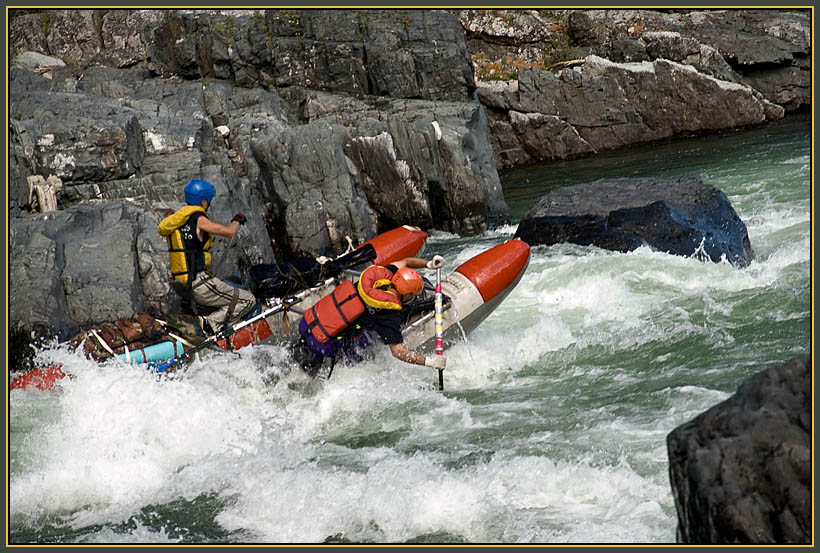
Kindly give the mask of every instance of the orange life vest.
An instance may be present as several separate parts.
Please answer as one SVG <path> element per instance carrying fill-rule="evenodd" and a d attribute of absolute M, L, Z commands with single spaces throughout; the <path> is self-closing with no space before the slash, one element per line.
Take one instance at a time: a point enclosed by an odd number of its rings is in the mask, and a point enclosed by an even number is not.
<path fill-rule="evenodd" d="M 323 343 L 338 335 L 358 318 L 364 312 L 365 306 L 356 289 L 351 281 L 345 280 L 334 289 L 332 293 L 319 300 L 316 304 L 305 312 L 304 318 L 309 330 L 318 341 Z"/>
<path fill-rule="evenodd" d="M 395 293 L 384 289 L 390 285 L 393 272 L 383 266 L 373 265 L 361 272 L 357 287 L 350 281 L 344 281 L 335 288 L 332 293 L 326 296 L 305 312 L 304 316 L 309 332 L 320 342 L 324 343 L 337 336 L 354 322 L 365 311 L 365 304 L 373 308 L 382 309 L 401 310 L 402 303 Z"/>

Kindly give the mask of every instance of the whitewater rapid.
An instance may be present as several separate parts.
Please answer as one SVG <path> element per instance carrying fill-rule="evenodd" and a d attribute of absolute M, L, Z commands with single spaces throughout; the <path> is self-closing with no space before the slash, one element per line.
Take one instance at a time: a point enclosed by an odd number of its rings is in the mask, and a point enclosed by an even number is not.
<path fill-rule="evenodd" d="M 716 159 L 684 153 L 703 162 L 704 180 L 723 188 L 747 225 L 756 259 L 745 269 L 642 249 L 624 254 L 575 245 L 533 246 L 529 267 L 515 289 L 471 335 L 448 349 L 443 392 L 438 392 L 436 371 L 396 361 L 384 347 L 374 358 L 356 366 L 337 366 L 330 380 L 312 379 L 294 366 L 283 347 L 273 345 L 203 356 L 175 379 L 160 378 L 132 365 L 94 363 L 54 343 L 38 351 L 39 364 L 61 363 L 73 376 L 53 392 L 14 390 L 9 393 L 10 439 L 9 501 L 12 542 L 163 543 L 469 542 L 474 543 L 674 543 L 677 519 L 668 476 L 666 437 L 673 429 L 727 398 L 752 374 L 810 350 L 811 243 L 807 143 L 799 133 L 799 149 L 786 141 L 778 150 L 768 136 L 759 137 L 760 149 L 726 163 L 721 141 L 706 144 Z M 515 225 L 508 225 L 469 239 L 433 231 L 423 253 L 445 255 L 445 274 L 479 252 L 513 236 Z"/>

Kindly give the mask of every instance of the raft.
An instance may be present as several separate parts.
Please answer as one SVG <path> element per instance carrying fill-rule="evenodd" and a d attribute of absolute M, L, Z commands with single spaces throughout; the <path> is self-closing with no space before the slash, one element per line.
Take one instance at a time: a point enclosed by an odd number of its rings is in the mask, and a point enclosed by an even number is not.
<path fill-rule="evenodd" d="M 520 239 L 512 239 L 497 245 L 464 262 L 441 281 L 445 303 L 442 316 L 443 333 L 442 337 L 445 344 L 452 345 L 481 324 L 516 286 L 529 266 L 530 247 Z M 435 341 L 435 320 L 429 286 L 425 286 L 425 291 L 406 307 L 410 315 L 403 325 L 404 342 L 407 347 L 428 353 L 433 352 Z M 423 246 L 427 235 L 415 227 L 401 227 L 368 241 L 377 252 L 376 261 L 386 264 L 410 256 L 416 256 Z M 282 330 L 283 312 L 277 312 L 245 326 L 227 337 L 215 342 L 219 349 L 235 350 L 288 337 Z M 118 355 L 121 361 L 147 365 L 149 369 L 154 364 L 181 355 L 184 343 L 177 339 L 170 339 Z M 13 379 L 9 385 L 9 390 L 29 388 L 49 390 L 59 381 L 69 375 L 59 364 L 30 371 Z M 298 306 L 284 316 L 301 317 L 301 313 L 333 290 L 345 278 L 339 277 L 329 279 L 294 296 Z M 288 318 L 287 324 L 293 324 Z"/>
<path fill-rule="evenodd" d="M 442 314 L 443 331 L 442 338 L 445 345 L 452 345 L 460 339 L 462 333 L 469 334 L 482 323 L 517 285 L 528 267 L 530 256 L 530 246 L 518 239 L 512 239 L 497 245 L 469 259 L 442 280 L 442 292 L 447 301 Z M 435 319 L 433 311 L 426 311 L 410 319 L 403 330 L 404 343 L 408 348 L 430 353 L 434 350 L 435 338 Z"/>
<path fill-rule="evenodd" d="M 419 228 L 407 225 L 385 232 L 361 244 L 354 250 L 372 249 L 369 256 L 373 263 L 387 264 L 405 257 L 418 255 L 425 243 L 427 234 Z M 287 337 L 282 331 L 283 313 L 278 313 L 254 322 L 233 333 L 226 339 L 217 340 L 215 345 L 224 350 L 234 350 Z M 127 363 L 145 365 L 150 370 L 153 364 L 171 359 L 183 353 L 186 347 L 183 342 L 175 338 L 169 338 L 159 342 L 117 354 L 116 358 Z M 60 364 L 48 367 L 35 369 L 14 378 L 9 382 L 9 390 L 31 388 L 51 390 L 57 382 L 69 375 L 63 369 Z M 345 278 L 342 274 L 324 280 L 293 295 L 301 308 L 298 313 L 289 314 L 285 312 L 286 317 L 301 318 L 301 311 L 308 308 L 330 291 Z M 279 298 L 259 298 L 263 312 Z M 191 336 L 191 341 L 201 342 L 204 338 Z M 363 270 L 367 265 L 363 263 L 356 272 Z M 193 333 L 193 328 L 186 329 Z"/>

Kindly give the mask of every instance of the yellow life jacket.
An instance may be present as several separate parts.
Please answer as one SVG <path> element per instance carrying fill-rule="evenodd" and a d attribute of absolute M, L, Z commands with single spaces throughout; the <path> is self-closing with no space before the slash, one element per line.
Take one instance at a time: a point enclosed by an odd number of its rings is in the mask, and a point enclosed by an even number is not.
<path fill-rule="evenodd" d="M 181 208 L 173 214 L 166 217 L 158 224 L 158 231 L 160 235 L 166 237 L 169 251 L 171 275 L 175 279 L 183 283 L 189 283 L 189 277 L 194 279 L 197 268 L 196 256 L 201 255 L 201 266 L 206 269 L 211 263 L 211 255 L 209 251 L 213 243 L 213 238 L 206 232 L 207 239 L 203 244 L 196 235 L 196 228 L 191 229 L 193 238 L 187 240 L 183 233 L 182 229 L 195 214 L 206 214 L 205 209 L 199 206 L 192 206 L 188 205 Z"/>
<path fill-rule="evenodd" d="M 394 273 L 385 267 L 377 265 L 373 265 L 363 270 L 360 276 L 358 284 L 358 292 L 364 302 L 371 307 L 382 309 L 389 309 L 398 310 L 402 309 L 401 301 L 394 291 L 383 289 L 391 284 L 391 280 Z"/>

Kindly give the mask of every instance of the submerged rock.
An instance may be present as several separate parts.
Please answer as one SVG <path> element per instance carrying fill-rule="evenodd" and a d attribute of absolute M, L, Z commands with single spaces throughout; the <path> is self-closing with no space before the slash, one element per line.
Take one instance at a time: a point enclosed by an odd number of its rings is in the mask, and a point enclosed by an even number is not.
<path fill-rule="evenodd" d="M 693 176 L 666 181 L 650 178 L 629 178 L 607 179 L 556 189 L 544 196 L 522 218 L 515 236 L 532 245 L 551 245 L 564 242 L 595 246 L 616 251 L 630 251 L 645 245 L 657 250 L 684 256 L 696 256 L 718 262 L 725 258 L 734 265 L 744 267 L 754 258 L 746 227 L 723 192 Z"/>
<path fill-rule="evenodd" d="M 811 377 L 809 356 L 799 356 L 781 366 L 772 367 L 757 374 L 740 386 L 735 395 L 674 430 L 667 437 L 671 484 L 678 515 L 677 542 L 682 543 L 707 544 L 811 544 L 812 484 L 811 461 Z"/>

